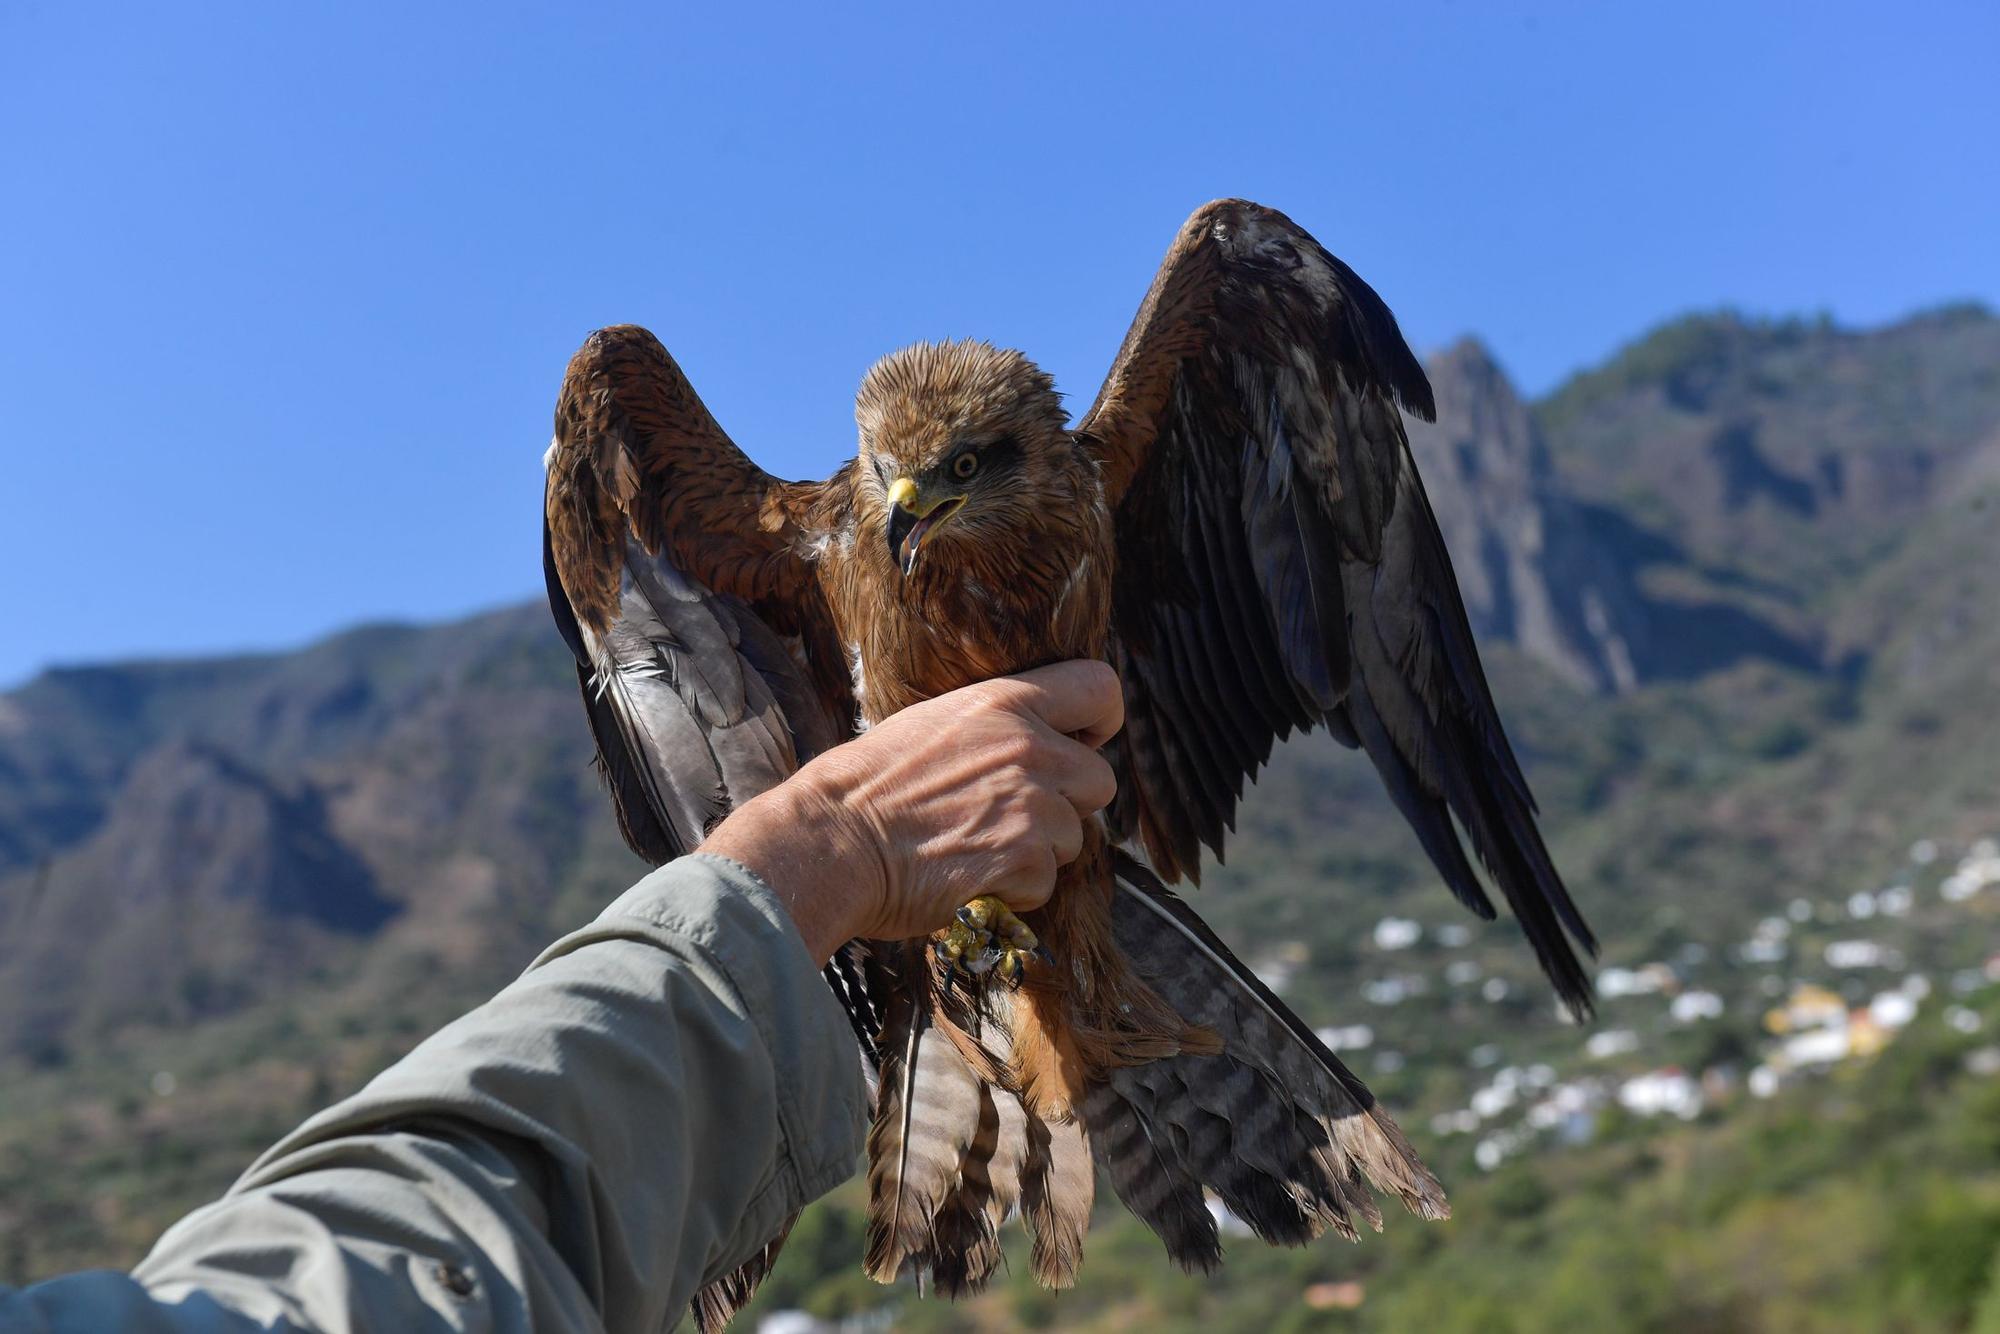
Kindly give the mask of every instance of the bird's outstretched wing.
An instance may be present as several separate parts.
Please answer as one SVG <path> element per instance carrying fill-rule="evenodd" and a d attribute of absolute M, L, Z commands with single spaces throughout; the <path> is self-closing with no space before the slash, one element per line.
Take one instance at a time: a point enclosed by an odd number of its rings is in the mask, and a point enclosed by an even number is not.
<path fill-rule="evenodd" d="M 758 469 L 726 436 L 657 339 L 636 326 L 618 326 L 593 333 L 569 364 L 559 397 L 548 463 L 543 548 L 548 597 L 559 630 L 575 656 L 583 699 L 621 831 L 636 854 L 658 865 L 694 848 L 716 821 L 852 733 L 853 703 L 826 606 L 801 554 L 823 487 L 781 482 Z M 701 1289 L 692 1307 L 702 1334 L 718 1332 L 767 1274 L 794 1218 L 741 1268 Z M 871 1054 L 867 1001 L 849 945 L 827 971 Z"/>
<path fill-rule="evenodd" d="M 1495 915 L 1452 817 L 1517 915 L 1544 969 L 1573 1011 L 1588 1010 L 1591 986 L 1571 942 L 1596 945 L 1544 848 L 1529 788 L 1500 725 L 1441 536 L 1407 447 L 1398 406 L 1427 419 L 1434 413 L 1430 385 L 1385 304 L 1365 282 L 1280 212 L 1228 199 L 1197 210 L 1175 240 L 1078 435 L 1099 457 L 1118 538 L 1113 622 L 1128 705 L 1113 826 L 1122 838 L 1137 839 L 1166 878 L 1198 877 L 1201 843 L 1220 855 L 1244 782 L 1268 758 L 1273 741 L 1320 723 L 1370 756 L 1391 795 L 1458 898 L 1483 918 Z"/>
<path fill-rule="evenodd" d="M 641 857 L 659 864 L 693 848 L 715 821 L 849 734 L 853 709 L 826 608 L 799 547 L 820 486 L 782 482 L 762 472 L 730 441 L 657 339 L 637 326 L 617 326 L 593 333 L 569 363 L 557 406 L 546 488 L 544 563 L 551 609 L 573 654 L 599 757 L 626 840 Z"/>

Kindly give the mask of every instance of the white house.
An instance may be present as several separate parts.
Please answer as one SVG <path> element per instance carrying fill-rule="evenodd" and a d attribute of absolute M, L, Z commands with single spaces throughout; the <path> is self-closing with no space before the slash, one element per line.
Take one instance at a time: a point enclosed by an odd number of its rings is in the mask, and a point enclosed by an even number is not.
<path fill-rule="evenodd" d="M 1670 1017 L 1677 1023 L 1686 1024 L 1718 1018 L 1724 1013 L 1724 1000 L 1719 994 L 1703 990 L 1693 990 L 1675 997 L 1670 1007 Z"/>
<path fill-rule="evenodd" d="M 1703 1096 L 1699 1083 L 1676 1066 L 1649 1072 L 1626 1081 L 1618 1089 L 1619 1104 L 1639 1116 L 1670 1114 L 1689 1121 L 1702 1111 Z"/>
<path fill-rule="evenodd" d="M 1878 941 L 1857 939 L 1830 942 L 1824 949 L 1824 958 L 1828 966 L 1840 969 L 1870 968 L 1884 966 L 1890 954 Z"/>
<path fill-rule="evenodd" d="M 1409 948 L 1417 944 L 1422 938 L 1422 926 L 1412 919 L 1391 916 L 1379 920 L 1373 930 L 1373 941 L 1377 948 L 1386 951 L 1396 951 Z"/>
<path fill-rule="evenodd" d="M 1324 1027 L 1316 1030 L 1316 1035 L 1331 1050 L 1335 1052 L 1366 1049 L 1374 1043 L 1374 1033 L 1370 1026 L 1363 1024 Z"/>

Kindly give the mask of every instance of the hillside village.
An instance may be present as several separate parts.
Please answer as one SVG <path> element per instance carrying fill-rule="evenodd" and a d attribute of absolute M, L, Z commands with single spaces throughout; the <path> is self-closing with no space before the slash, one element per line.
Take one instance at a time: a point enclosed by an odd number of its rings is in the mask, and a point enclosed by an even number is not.
<path fill-rule="evenodd" d="M 1475 1136 L 1474 1161 L 1488 1172 L 1538 1143 L 1588 1144 L 1604 1111 L 1615 1106 L 1636 1117 L 1672 1116 L 1688 1121 L 1737 1097 L 1770 1098 L 1789 1083 L 1883 1051 L 1927 1004 L 1942 1004 L 1945 1023 L 1964 1034 L 1980 1031 L 1980 1015 L 1959 1001 L 2000 982 L 2000 952 L 1938 980 L 1921 970 L 1906 971 L 1899 924 L 1917 906 L 1917 884 L 1942 856 L 1938 840 L 1922 839 L 1910 848 L 1908 876 L 1879 890 L 1826 899 L 1794 898 L 1783 915 L 1763 918 L 1748 937 L 1715 957 L 1697 947 L 1672 960 L 1605 968 L 1596 975 L 1601 1019 L 1565 1058 L 1507 1064 L 1498 1043 L 1473 1048 L 1467 1063 L 1481 1078 L 1461 1107 L 1430 1116 L 1432 1134 Z M 1675 1064 L 1625 1070 L 1648 1053 L 1652 1032 L 1713 1022 L 1728 1014 L 1731 1002 L 1696 980 L 1714 973 L 1733 977 L 1746 1005 L 1763 1000 L 1754 1064 L 1727 1062 L 1691 1070 Z M 1457 959 L 1434 977 L 1414 971 L 1380 975 L 1360 983 L 1360 995 L 1371 1004 L 1391 1009 L 1433 987 L 1473 991 L 1490 1004 L 1506 999 L 1511 988 L 1503 978 L 1483 978 L 1478 964 Z M 1983 895 L 1999 909 L 2000 839 L 1974 841 L 1930 886 L 1941 909 L 1958 909 L 1968 925 Z M 1361 1023 L 1319 1028 L 1320 1040 L 1359 1068 L 1392 1074 L 1405 1064 L 1402 1054 L 1378 1041 L 1374 1027 Z M 1378 953 L 1395 954 L 1420 944 L 1424 929 L 1412 919 L 1386 916 L 1375 923 L 1370 939 Z M 1968 1069 L 1981 1076 L 2000 1074 L 2000 1043 L 1968 1054 Z M 1280 992 L 1303 959 L 1295 953 L 1289 960 L 1270 960 L 1260 972 Z M 1806 926 L 1842 933 L 1813 952 L 1794 948 L 1794 939 Z M 1437 930 L 1437 943 L 1450 949 L 1468 943 L 1468 929 L 1450 923 Z"/>

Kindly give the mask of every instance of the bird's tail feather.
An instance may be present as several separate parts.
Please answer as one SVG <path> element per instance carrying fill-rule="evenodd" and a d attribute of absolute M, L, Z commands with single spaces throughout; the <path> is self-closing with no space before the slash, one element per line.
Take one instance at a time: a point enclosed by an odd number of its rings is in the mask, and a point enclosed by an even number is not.
<path fill-rule="evenodd" d="M 1023 1213 L 1032 1236 L 1031 1265 L 1036 1280 L 1045 1288 L 1060 1289 L 1071 1286 L 1083 1257 L 1083 1242 L 1095 1197 L 1095 1175 L 1085 1126 L 1075 1117 L 1064 1120 L 1045 1119 L 1030 1113 L 1028 1123 L 1029 1155 L 1022 1182 Z"/>
<path fill-rule="evenodd" d="M 1331 1230 L 1353 1238 L 1356 1220 L 1378 1229 L 1382 1220 L 1368 1189 L 1395 1196 L 1420 1217 L 1449 1216 L 1442 1189 L 1368 1090 L 1283 1003 L 1232 954 L 1196 914 L 1141 864 L 1121 852 L 1115 857 L 1120 903 L 1115 919 L 1118 942 L 1136 971 L 1188 1020 L 1220 1035 L 1225 1049 L 1216 1055 L 1185 1054 L 1111 1072 L 1086 1109 L 1098 1161 L 1128 1207 L 1157 1231 L 1175 1259 L 1190 1269 L 1210 1269 L 1220 1255 L 1213 1231 L 1192 1216 L 1204 1185 L 1266 1241 L 1297 1245 Z"/>
<path fill-rule="evenodd" d="M 1073 1280 L 1094 1196 L 1094 1174 L 1082 1124 L 1040 1116 L 1004 1080 L 1009 1023 L 1007 998 L 996 989 L 984 999 L 976 1038 L 968 1042 L 964 999 L 938 989 L 919 947 L 904 947 L 900 974 L 878 1043 L 881 1059 L 876 1112 L 869 1138 L 869 1215 L 865 1269 L 876 1280 L 889 1283 L 906 1271 L 950 1298 L 981 1291 L 1001 1259 L 999 1228 L 1017 1208 L 1033 1236 L 1033 1271 L 1044 1286 L 1063 1287 Z"/>
<path fill-rule="evenodd" d="M 999 1227 L 1017 1208 L 1031 1233 L 1034 1276 L 1046 1287 L 1067 1287 L 1079 1266 L 1099 1168 L 1125 1205 L 1160 1236 L 1174 1261 L 1191 1270 L 1213 1270 L 1222 1254 L 1204 1192 L 1211 1192 L 1265 1241 L 1298 1246 L 1331 1230 L 1349 1239 L 1383 1223 L 1373 1193 L 1394 1196 L 1423 1218 L 1448 1217 L 1443 1190 L 1369 1091 L 1279 999 L 1145 866 L 1120 851 L 1114 860 L 1118 899 L 1112 927 L 1123 961 L 1190 1027 L 1215 1040 L 1159 1059 L 1104 1068 L 1070 1117 L 1043 1116 L 1008 1083 L 1010 1032 L 1025 1018 L 1012 991 L 990 986 L 972 1002 L 940 987 L 919 946 L 905 946 L 877 1046 L 881 1056 L 876 1115 L 869 1139 L 870 1187 L 867 1272 L 884 1283 L 910 1272 L 950 1297 L 980 1291 L 1000 1260 Z"/>

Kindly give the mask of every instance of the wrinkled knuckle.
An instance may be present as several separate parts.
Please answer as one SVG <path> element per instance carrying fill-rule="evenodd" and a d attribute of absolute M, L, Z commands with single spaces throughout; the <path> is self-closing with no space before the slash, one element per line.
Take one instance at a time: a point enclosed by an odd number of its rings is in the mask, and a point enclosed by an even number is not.
<path fill-rule="evenodd" d="M 1032 734 L 1025 729 L 1011 729 L 996 745 L 997 756 L 1001 763 L 1009 772 L 1010 777 L 1025 780 L 1034 770 L 1038 756 L 1038 745 Z"/>
<path fill-rule="evenodd" d="M 1092 658 L 1085 663 L 1086 679 L 1090 687 L 1101 692 L 1116 694 L 1120 688 L 1120 682 L 1117 672 L 1106 662 Z"/>
<path fill-rule="evenodd" d="M 1059 864 L 1053 851 L 1046 843 L 1038 843 L 1026 851 L 1021 864 L 1023 873 L 1038 899 L 1046 897 L 1057 873 Z"/>
<path fill-rule="evenodd" d="M 1079 692 L 1099 707 L 1107 711 L 1122 704 L 1122 684 L 1116 671 L 1104 662 L 1093 660 L 1083 664 L 1084 670 L 1078 681 Z"/>
<path fill-rule="evenodd" d="M 1088 773 L 1086 795 L 1093 809 L 1099 809 L 1110 804 L 1117 795 L 1117 782 L 1115 773 L 1110 765 L 1099 757 L 1093 757 L 1096 762 L 1089 767 Z"/>
<path fill-rule="evenodd" d="M 964 688 L 962 695 L 972 707 L 988 712 L 1013 713 L 1010 683 L 998 680 L 986 680 Z"/>
<path fill-rule="evenodd" d="M 998 843 L 1005 845 L 1018 844 L 1032 832 L 1034 825 L 1032 818 L 1015 803 L 1010 803 L 996 814 L 988 828 Z"/>
<path fill-rule="evenodd" d="M 1067 836 L 1051 847 L 1051 853 L 1055 862 L 1061 865 L 1067 865 L 1075 861 L 1082 852 L 1082 840 L 1079 832 L 1078 834 Z"/>

